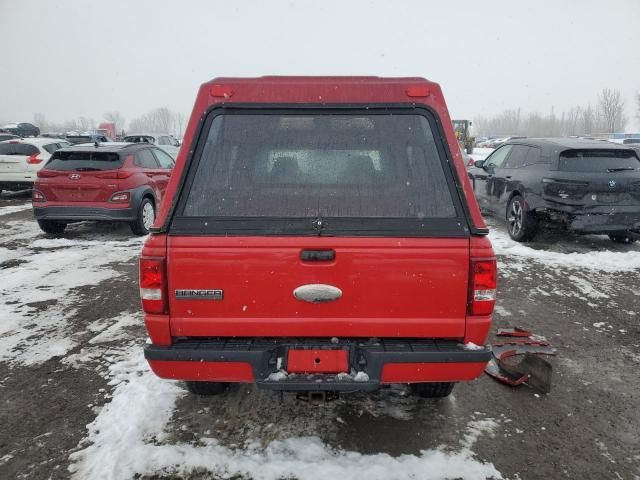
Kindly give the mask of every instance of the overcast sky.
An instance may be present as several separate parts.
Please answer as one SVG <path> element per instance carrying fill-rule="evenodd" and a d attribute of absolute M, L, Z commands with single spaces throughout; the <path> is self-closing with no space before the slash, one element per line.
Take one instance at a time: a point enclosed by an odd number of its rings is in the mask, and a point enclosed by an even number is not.
<path fill-rule="evenodd" d="M 42 112 L 49 120 L 58 121 L 84 116 L 100 120 L 104 111 L 120 111 L 127 120 L 162 105 L 189 115 L 199 84 L 216 76 L 301 75 L 345 75 L 422 76 L 441 83 L 452 115 L 461 118 L 495 114 L 509 107 L 545 113 L 595 101 L 602 87 L 617 88 L 625 95 L 630 128 L 637 128 L 635 93 L 640 90 L 640 0 L 550 0 L 330 1 L 254 1 L 168 0 L 164 1 L 0 0 L 0 43 L 3 47 L 0 71 L 0 121 L 31 121 L 35 112 Z"/>

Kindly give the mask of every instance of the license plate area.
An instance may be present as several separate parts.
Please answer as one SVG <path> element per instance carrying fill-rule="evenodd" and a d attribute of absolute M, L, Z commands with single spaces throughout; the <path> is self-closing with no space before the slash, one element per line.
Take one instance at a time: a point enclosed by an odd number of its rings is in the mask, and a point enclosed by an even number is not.
<path fill-rule="evenodd" d="M 287 371 L 290 373 L 333 373 L 348 372 L 348 350 L 344 349 L 289 349 L 287 356 Z"/>
<path fill-rule="evenodd" d="M 603 203 L 615 203 L 620 201 L 620 194 L 616 193 L 599 193 L 601 194 L 594 195 L 596 200 Z"/>

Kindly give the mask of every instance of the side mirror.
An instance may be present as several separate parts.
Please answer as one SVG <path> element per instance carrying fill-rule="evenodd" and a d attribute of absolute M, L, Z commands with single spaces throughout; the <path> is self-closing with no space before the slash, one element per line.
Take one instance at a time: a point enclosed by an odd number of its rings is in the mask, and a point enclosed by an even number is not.
<path fill-rule="evenodd" d="M 478 160 L 474 162 L 474 167 L 482 169 L 484 167 L 485 161 L 486 160 Z"/>

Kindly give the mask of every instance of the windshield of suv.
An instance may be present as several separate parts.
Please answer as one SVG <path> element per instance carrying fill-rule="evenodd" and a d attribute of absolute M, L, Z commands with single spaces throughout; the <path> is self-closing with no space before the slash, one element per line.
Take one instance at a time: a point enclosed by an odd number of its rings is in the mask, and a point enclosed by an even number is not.
<path fill-rule="evenodd" d="M 52 156 L 45 166 L 50 170 L 75 171 L 92 171 L 118 169 L 122 166 L 123 161 L 118 153 L 110 152 L 80 151 L 57 151 Z"/>
<path fill-rule="evenodd" d="M 457 215 L 429 122 L 421 115 L 242 115 L 218 115 L 211 123 L 205 145 L 183 211 L 183 216 L 314 217 L 452 218 Z"/>
<path fill-rule="evenodd" d="M 633 150 L 598 150 L 571 150 L 563 152 L 559 158 L 559 170 L 563 171 L 580 172 L 598 172 L 609 173 L 619 171 L 637 171 L 640 167 L 640 161 Z"/>

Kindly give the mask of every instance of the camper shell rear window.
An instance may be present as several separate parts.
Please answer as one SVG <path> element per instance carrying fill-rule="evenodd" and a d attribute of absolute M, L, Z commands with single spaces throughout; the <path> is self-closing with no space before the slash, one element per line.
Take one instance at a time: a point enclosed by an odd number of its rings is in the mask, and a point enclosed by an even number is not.
<path fill-rule="evenodd" d="M 382 109 L 364 110 L 300 109 L 278 110 L 222 108 L 212 111 L 206 121 L 191 160 L 170 230 L 172 233 L 334 235 L 361 235 L 392 234 L 418 236 L 427 234 L 465 236 L 467 231 L 451 168 L 432 113 L 425 109 Z"/>

